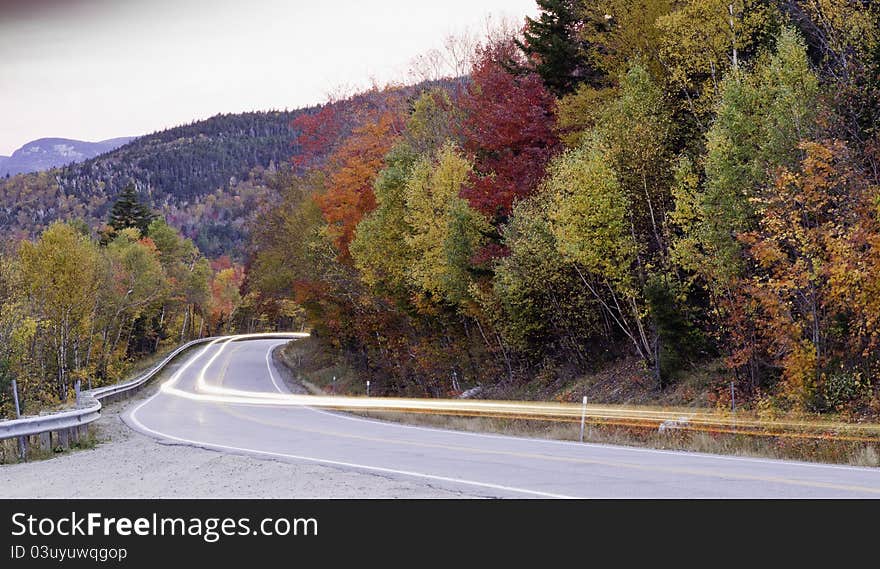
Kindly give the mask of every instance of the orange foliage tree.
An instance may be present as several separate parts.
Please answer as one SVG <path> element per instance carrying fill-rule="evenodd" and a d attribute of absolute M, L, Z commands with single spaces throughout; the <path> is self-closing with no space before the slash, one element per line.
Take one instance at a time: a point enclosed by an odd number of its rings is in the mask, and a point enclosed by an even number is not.
<path fill-rule="evenodd" d="M 402 127 L 400 114 L 392 110 L 387 110 L 356 128 L 353 132 L 328 159 L 327 170 L 326 191 L 316 196 L 316 200 L 328 225 L 328 230 L 341 259 L 346 260 L 350 257 L 348 247 L 352 240 L 356 226 L 365 215 L 377 207 L 372 185 L 378 173 L 384 166 L 384 158 L 399 136 Z"/>
<path fill-rule="evenodd" d="M 880 235 L 877 230 L 876 192 L 852 165 L 845 145 L 837 141 L 800 143 L 805 156 L 797 170 L 782 169 L 777 175 L 775 185 L 758 203 L 761 215 L 758 229 L 739 235 L 754 269 L 750 277 L 742 278 L 738 301 L 740 314 L 751 313 L 752 325 L 735 327 L 755 334 L 758 342 L 741 342 L 759 351 L 758 357 L 779 370 L 782 381 L 780 393 L 799 407 L 819 409 L 835 406 L 848 396 L 840 390 L 856 392 L 870 381 L 876 362 L 872 352 L 876 346 L 878 310 L 876 269 L 880 266 Z"/>

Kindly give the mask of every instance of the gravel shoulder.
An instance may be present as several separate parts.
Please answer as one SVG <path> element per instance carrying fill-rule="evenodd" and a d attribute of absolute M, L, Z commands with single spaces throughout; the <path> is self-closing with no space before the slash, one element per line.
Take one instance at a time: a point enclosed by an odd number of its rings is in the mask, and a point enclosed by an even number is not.
<path fill-rule="evenodd" d="M 122 420 L 121 413 L 150 395 L 154 388 L 143 392 L 136 398 L 110 405 L 104 409 L 96 427 L 99 443 L 95 448 L 66 453 L 47 460 L 0 466 L 0 498 L 343 498 L 464 498 L 470 495 L 435 487 L 422 481 L 391 477 L 312 464 L 289 462 L 224 453 L 178 444 L 163 443 L 131 430 Z"/>

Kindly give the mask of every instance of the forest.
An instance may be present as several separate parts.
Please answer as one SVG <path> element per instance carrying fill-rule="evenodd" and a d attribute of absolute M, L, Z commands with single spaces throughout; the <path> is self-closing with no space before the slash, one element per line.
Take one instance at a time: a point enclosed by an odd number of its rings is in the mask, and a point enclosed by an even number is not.
<path fill-rule="evenodd" d="M 248 227 L 259 207 L 270 204 L 285 173 L 296 169 L 288 158 L 298 150 L 296 118 L 321 112 L 323 107 L 330 106 L 342 113 L 355 106 L 364 107 L 380 104 L 386 92 L 373 90 L 318 105 L 294 110 L 223 114 L 139 137 L 119 148 L 83 162 L 45 171 L 0 178 L 0 238 L 12 240 L 35 237 L 55 221 L 82 220 L 95 228 L 102 223 L 119 193 L 131 183 L 147 202 L 210 257 L 229 256 L 241 262 L 245 254 Z M 416 86 L 398 86 L 393 90 L 412 93 L 432 84 L 424 83 Z M 348 132 L 340 129 L 337 136 L 346 136 Z"/>
<path fill-rule="evenodd" d="M 11 381 L 16 380 L 22 413 L 29 415 L 60 404 L 71 404 L 77 382 L 84 389 L 112 383 L 124 377 L 138 359 L 184 341 L 230 330 L 231 320 L 243 301 L 239 294 L 244 269 L 225 256 L 210 262 L 195 245 L 140 201 L 133 184 L 122 189 L 109 214 L 106 222 L 96 229 L 79 220 L 53 223 L 34 240 L 22 240 L 0 258 L 0 417 L 14 417 Z"/>
<path fill-rule="evenodd" d="M 880 414 L 880 6 L 861 0 L 538 0 L 538 15 L 519 29 L 494 30 L 482 38 L 458 41 L 420 59 L 419 85 L 379 87 L 288 116 L 280 128 L 274 115 L 216 119 L 238 132 L 231 145 L 192 126 L 146 138 L 79 166 L 9 179 L 0 184 L 4 243 L 0 268 L 0 383 L 17 378 L 29 410 L 69 399 L 73 382 L 115 382 L 138 357 L 202 334 L 307 327 L 322 350 L 372 383 L 375 394 L 446 397 L 480 385 L 489 396 L 503 396 L 523 385 L 562 385 L 572 378 L 611 369 L 614 380 L 657 395 L 669 391 L 691 373 L 711 373 L 709 402 L 788 412 L 835 413 L 856 419 Z M 8 389 L 0 387 L 2 411 L 9 414 Z M 453 58 L 452 72 L 432 64 Z"/>
<path fill-rule="evenodd" d="M 333 106 L 295 120 L 298 135 L 292 163 L 297 167 L 274 206 L 259 214 L 253 228 L 243 290 L 254 299 L 249 309 L 271 320 L 292 300 L 303 311 L 316 339 L 385 395 L 451 396 L 475 385 L 502 389 L 530 383 L 549 384 L 617 365 L 636 371 L 618 376 L 659 394 L 696 369 L 717 369 L 711 401 L 727 407 L 732 396 L 746 406 L 787 411 L 834 412 L 856 417 L 880 415 L 880 224 L 880 147 L 877 126 L 880 115 L 880 8 L 858 0 L 538 0 L 539 16 L 509 34 L 493 34 L 473 44 L 466 78 L 410 97 L 388 94 L 383 105 L 338 112 Z"/>

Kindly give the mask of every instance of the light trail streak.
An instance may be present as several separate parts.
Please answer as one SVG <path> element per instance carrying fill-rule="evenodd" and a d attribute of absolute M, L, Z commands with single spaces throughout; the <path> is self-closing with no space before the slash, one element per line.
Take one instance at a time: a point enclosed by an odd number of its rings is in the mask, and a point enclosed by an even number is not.
<path fill-rule="evenodd" d="M 584 407 L 576 403 L 457 399 L 436 399 L 310 395 L 291 394 L 274 391 L 251 391 L 212 385 L 207 376 L 208 370 L 232 342 L 256 338 L 276 338 L 307 337 L 307 333 L 275 333 L 271 334 L 243 334 L 213 341 L 161 386 L 161 390 L 167 394 L 192 400 L 233 405 L 285 407 L 309 407 L 343 411 L 421 413 L 456 416 L 579 423 Z M 772 420 L 720 412 L 708 409 L 646 407 L 594 404 L 586 406 L 586 419 L 594 424 L 655 429 L 666 421 L 674 422 L 673 430 L 746 435 L 870 442 L 880 442 L 880 424 L 801 419 Z M 176 387 L 184 370 L 217 344 L 222 344 L 197 373 L 194 392 Z"/>

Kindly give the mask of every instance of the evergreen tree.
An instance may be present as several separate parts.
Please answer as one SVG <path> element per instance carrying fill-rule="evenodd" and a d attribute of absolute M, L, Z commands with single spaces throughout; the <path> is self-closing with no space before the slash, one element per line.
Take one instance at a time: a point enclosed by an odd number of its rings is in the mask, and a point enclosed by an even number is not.
<path fill-rule="evenodd" d="M 150 224 L 156 216 L 148 207 L 139 201 L 134 185 L 129 183 L 120 193 L 111 210 L 109 220 L 109 225 L 118 231 L 127 228 L 135 228 L 139 229 L 142 235 L 146 234 Z"/>
<path fill-rule="evenodd" d="M 528 57 L 532 70 L 542 77 L 547 88 L 558 96 L 572 92 L 578 83 L 589 78 L 588 64 L 585 51 L 578 38 L 577 31 L 579 20 L 576 7 L 578 3 L 572 0 L 537 0 L 541 15 L 536 20 L 528 17 L 524 33 L 524 41 L 516 40 L 516 44 Z"/>

